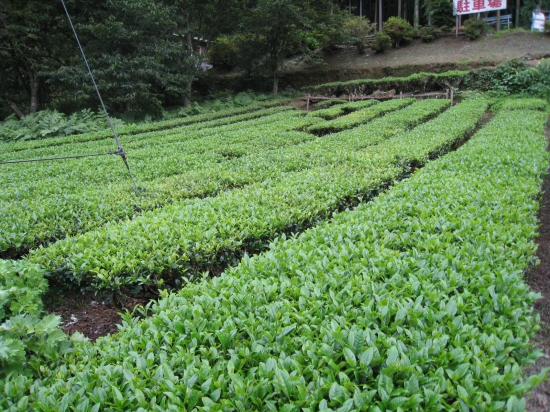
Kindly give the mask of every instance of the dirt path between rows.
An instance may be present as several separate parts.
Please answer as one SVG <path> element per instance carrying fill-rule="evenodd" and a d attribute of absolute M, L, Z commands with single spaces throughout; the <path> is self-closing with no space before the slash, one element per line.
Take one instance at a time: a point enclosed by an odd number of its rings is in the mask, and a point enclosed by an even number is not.
<path fill-rule="evenodd" d="M 541 329 L 534 341 L 537 347 L 543 351 L 544 355 L 532 366 L 527 369 L 526 374 L 528 375 L 538 373 L 543 369 L 550 366 L 550 176 L 547 175 L 543 184 L 540 202 L 540 207 L 538 215 L 539 223 L 539 236 L 536 241 L 538 245 L 537 254 L 540 264 L 533 268 L 526 276 L 526 280 L 533 291 L 540 293 L 542 297 L 535 304 L 535 312 L 539 314 L 541 319 Z M 547 380 L 538 387 L 533 390 L 527 398 L 527 410 L 531 412 L 548 412 L 550 409 L 550 380 Z M 549 116 L 545 135 L 550 143 L 550 116 Z"/>

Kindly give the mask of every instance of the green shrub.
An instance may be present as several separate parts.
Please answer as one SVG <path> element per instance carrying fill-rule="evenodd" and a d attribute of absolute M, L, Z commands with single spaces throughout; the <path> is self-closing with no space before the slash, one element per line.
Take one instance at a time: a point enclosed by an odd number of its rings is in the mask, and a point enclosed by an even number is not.
<path fill-rule="evenodd" d="M 108 124 L 104 114 L 100 112 L 95 113 L 89 109 L 85 109 L 68 116 L 56 111 L 44 110 L 27 116 L 20 120 L 15 118 L 14 115 L 10 116 L 4 122 L 0 122 L 0 140 L 7 141 L 17 141 L 32 140 L 62 136 L 66 136 L 98 131 L 108 128 Z M 115 127 L 119 127 L 124 123 L 120 120 L 112 117 L 111 119 Z"/>
<path fill-rule="evenodd" d="M 437 38 L 438 38 L 439 34 L 440 34 L 441 30 L 433 26 L 425 26 L 420 29 L 420 35 L 421 39 L 425 42 L 430 42 Z"/>
<path fill-rule="evenodd" d="M 544 114 L 520 112 L 497 116 L 458 151 L 436 161 L 372 201 L 296 237 L 280 239 L 272 244 L 269 252 L 252 258 L 245 257 L 239 266 L 214 279 L 191 283 L 177 294 L 166 294 L 150 308 L 152 315 L 142 320 L 126 315 L 119 334 L 99 340 L 95 345 L 80 349 L 52 374 L 26 388 L 10 377 L 0 394 L 0 409 L 28 403 L 40 410 L 308 410 L 460 411 L 523 411 L 519 399 L 548 373 L 524 378 L 522 367 L 542 354 L 528 342 L 540 327 L 531 309 L 536 296 L 523 281 L 522 275 L 534 258 L 537 202 L 541 175 L 547 166 L 546 142 L 543 133 Z M 456 125 L 456 117 L 449 116 L 450 125 Z"/>
<path fill-rule="evenodd" d="M 501 95 L 516 95 L 532 97 L 541 97 L 550 100 L 550 59 L 542 59 L 536 67 L 528 67 L 524 62 L 517 60 L 513 60 L 500 66 L 493 72 L 489 82 L 488 90 L 495 92 Z"/>
<path fill-rule="evenodd" d="M 53 315 L 49 315 L 43 318 L 29 314 L 15 316 L 0 325 L 0 379 L 4 379 L 11 373 L 20 374 L 31 377 L 37 377 L 54 369 L 55 365 L 62 360 L 64 355 L 72 350 L 72 343 L 63 332 L 59 329 L 60 317 Z M 76 334 L 72 341 L 83 340 L 82 334 Z"/>
<path fill-rule="evenodd" d="M 466 36 L 471 40 L 475 40 L 485 33 L 486 29 L 486 23 L 482 20 L 469 19 L 464 22 Z"/>
<path fill-rule="evenodd" d="M 42 307 L 41 296 L 47 287 L 47 283 L 44 278 L 44 270 L 38 265 L 26 261 L 4 260 L 0 260 L 0 322 L 12 316 L 26 313 L 34 315 L 38 315 Z"/>
<path fill-rule="evenodd" d="M 371 46 L 373 50 L 377 52 L 377 53 L 381 53 L 385 51 L 387 49 L 391 48 L 392 40 L 390 36 L 383 32 L 377 32 L 376 35 L 373 45 Z"/>
<path fill-rule="evenodd" d="M 383 32 L 387 34 L 391 39 L 395 47 L 399 47 L 400 43 L 403 41 L 407 42 L 412 40 L 414 31 L 412 26 L 405 20 L 401 18 L 397 17 L 391 17 L 383 24 Z"/>
<path fill-rule="evenodd" d="M 345 22 L 344 28 L 348 31 L 349 35 L 349 43 L 354 44 L 360 54 L 364 54 L 366 46 L 367 41 L 367 37 L 375 32 L 376 24 L 371 23 L 367 18 L 361 17 L 353 17 Z"/>

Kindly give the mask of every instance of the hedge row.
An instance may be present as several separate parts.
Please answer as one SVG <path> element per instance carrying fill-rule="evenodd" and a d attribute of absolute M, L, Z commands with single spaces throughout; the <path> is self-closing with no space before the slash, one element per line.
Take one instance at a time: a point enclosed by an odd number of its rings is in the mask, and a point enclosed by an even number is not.
<path fill-rule="evenodd" d="M 426 162 L 431 156 L 441 154 L 472 131 L 487 108 L 487 102 L 473 101 L 456 106 L 435 119 L 399 136 L 357 153 L 343 152 L 339 162 L 331 161 L 332 167 L 327 166 L 286 175 L 241 189 L 223 193 L 213 198 L 199 199 L 177 202 L 162 209 L 151 211 L 128 222 L 106 225 L 102 229 L 60 241 L 46 248 L 33 251 L 30 259 L 46 268 L 53 277 L 67 277 L 70 281 L 90 283 L 96 288 L 116 289 L 143 284 L 162 284 L 163 280 L 178 281 L 183 276 L 195 275 L 198 271 L 227 265 L 244 251 L 256 252 L 262 249 L 264 242 L 279 233 L 300 228 L 319 218 L 325 218 L 346 204 L 350 199 L 367 197 L 408 171 L 411 165 Z M 455 122 L 457 117 L 464 121 Z"/>
<path fill-rule="evenodd" d="M 343 157 L 345 150 L 351 150 L 361 142 L 376 142 L 419 121 L 429 114 L 421 107 L 426 107 L 430 113 L 437 113 L 445 105 L 445 101 L 438 104 L 420 102 L 410 107 L 418 107 L 420 111 L 408 110 L 394 118 L 389 116 L 389 124 L 375 120 L 372 129 L 363 140 L 356 137 L 346 140 L 345 136 L 340 136 L 333 144 L 327 137 L 320 139 L 310 134 L 293 132 L 292 136 L 311 141 L 274 150 L 259 150 L 246 156 L 236 157 L 218 155 L 220 162 L 205 163 L 200 154 L 193 157 L 195 163 L 188 166 L 181 164 L 180 169 L 186 173 L 156 178 L 150 182 L 139 182 L 145 191 L 138 193 L 129 190 L 128 183 L 103 185 L 87 187 L 85 179 L 75 188 L 53 195 L 55 189 L 39 180 L 24 192 L 14 191 L 10 201 L 0 202 L 0 213 L 11 218 L 4 220 L 0 226 L 0 250 L 25 250 L 50 241 L 94 229 L 106 223 L 132 217 L 140 210 L 144 211 L 158 208 L 182 198 L 213 195 L 228 188 L 237 187 L 276 176 L 281 173 L 329 163 L 333 157 Z M 155 173 L 165 173 L 164 159 L 150 159 L 146 157 L 143 161 Z M 247 133 L 252 141 L 254 133 L 261 140 L 260 128 Z M 82 170 L 92 178 L 101 170 Z M 282 140 L 288 133 L 273 139 L 281 144 L 291 142 Z M 303 117 L 295 121 L 311 122 L 322 120 Z M 269 130 L 263 139 L 277 135 L 277 130 Z M 288 127 L 293 121 L 284 122 L 281 126 Z M 171 166 L 177 171 L 178 164 Z M 220 149 L 225 147 L 222 139 Z M 32 196 L 32 201 L 23 198 Z"/>
<path fill-rule="evenodd" d="M 536 228 L 537 194 L 548 162 L 543 113 L 521 110 L 499 114 L 458 151 L 434 162 L 371 202 L 293 238 L 276 240 L 266 254 L 244 259 L 240 265 L 219 277 L 190 284 L 179 293 L 167 295 L 149 308 L 153 315 L 142 320 L 127 316 L 119 334 L 102 339 L 95 345 L 79 344 L 61 365 L 34 381 L 18 375 L 5 379 L 0 404 L 6 410 L 68 411 L 183 410 L 226 411 L 242 410 L 279 411 L 348 410 L 373 411 L 522 411 L 526 404 L 521 398 L 541 377 L 522 378 L 522 366 L 537 356 L 528 341 L 538 328 L 531 309 L 535 296 L 522 279 L 522 274 L 533 260 Z"/>
<path fill-rule="evenodd" d="M 337 105 L 324 109 L 313 111 L 308 113 L 308 116 L 313 117 L 320 117 L 326 120 L 334 119 L 342 115 L 364 108 L 366 108 L 378 103 L 378 100 L 365 100 L 363 101 L 351 102 Z"/>
<path fill-rule="evenodd" d="M 307 131 L 311 133 L 320 134 L 332 133 L 347 129 L 349 129 L 368 122 L 376 117 L 383 115 L 388 112 L 405 107 L 416 101 L 415 99 L 397 99 L 388 101 L 384 104 L 378 104 L 372 107 L 368 107 L 364 109 L 357 110 L 353 112 L 330 121 L 318 123 L 308 127 Z M 342 105 L 335 107 L 341 107 Z"/>
<path fill-rule="evenodd" d="M 343 82 L 333 82 L 315 86 L 311 88 L 312 92 L 319 93 L 325 95 L 333 95 L 338 96 L 344 94 L 370 94 L 379 89 L 385 91 L 394 90 L 405 93 L 412 92 L 423 92 L 446 89 L 452 87 L 457 87 L 464 82 L 472 82 L 486 72 L 494 69 L 484 69 L 476 71 L 461 71 L 455 70 L 442 73 L 429 73 L 421 72 L 405 77 L 388 77 L 380 79 L 361 79 Z"/>

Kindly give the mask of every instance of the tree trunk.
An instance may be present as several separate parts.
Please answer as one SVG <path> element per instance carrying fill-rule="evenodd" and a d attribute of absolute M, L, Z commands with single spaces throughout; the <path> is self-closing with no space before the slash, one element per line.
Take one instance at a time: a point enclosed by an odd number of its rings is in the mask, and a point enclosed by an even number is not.
<path fill-rule="evenodd" d="M 38 102 L 38 93 L 39 85 L 38 74 L 36 73 L 31 73 L 29 74 L 30 78 L 30 109 L 29 114 L 33 114 L 37 112 Z"/>
<path fill-rule="evenodd" d="M 378 4 L 379 4 L 377 0 L 375 0 L 375 8 L 374 19 L 375 27 L 378 27 Z"/>
<path fill-rule="evenodd" d="M 276 95 L 278 94 L 278 87 L 279 77 L 279 73 L 277 69 L 275 69 L 273 76 L 273 94 Z"/>
<path fill-rule="evenodd" d="M 398 0 L 398 16 L 396 16 L 402 18 L 402 0 Z"/>
<path fill-rule="evenodd" d="M 186 14 L 187 36 L 187 49 L 191 58 L 193 55 L 192 40 L 192 36 L 190 28 L 190 21 L 189 12 L 190 11 L 186 10 Z M 192 100 L 191 102 L 192 85 L 193 77 L 191 77 L 186 84 L 184 100 L 184 108 L 190 107 Z"/>
<path fill-rule="evenodd" d="M 516 7 L 516 22 L 515 27 L 518 28 L 520 27 L 520 0 L 517 0 Z"/>
<path fill-rule="evenodd" d="M 363 15 L 363 0 L 359 0 L 359 14 L 361 18 Z"/>
<path fill-rule="evenodd" d="M 379 13 L 379 31 L 382 31 L 383 29 L 383 24 L 382 7 L 382 0 L 379 0 L 379 5 L 378 9 Z"/>
<path fill-rule="evenodd" d="M 25 116 L 25 115 L 19 108 L 16 103 L 8 99 L 7 97 L 3 96 L 2 97 L 6 102 L 19 118 L 19 119 L 23 119 Z"/>
<path fill-rule="evenodd" d="M 499 32 L 501 28 L 500 20 L 501 16 L 501 10 L 497 10 L 496 23 L 496 31 Z"/>
<path fill-rule="evenodd" d="M 419 21 L 419 0 L 415 0 L 414 7 L 414 29 L 418 29 Z"/>
<path fill-rule="evenodd" d="M 192 84 L 193 80 L 191 78 L 187 83 L 186 85 L 184 99 L 184 108 L 190 107 L 192 102 L 191 98 L 192 90 Z"/>

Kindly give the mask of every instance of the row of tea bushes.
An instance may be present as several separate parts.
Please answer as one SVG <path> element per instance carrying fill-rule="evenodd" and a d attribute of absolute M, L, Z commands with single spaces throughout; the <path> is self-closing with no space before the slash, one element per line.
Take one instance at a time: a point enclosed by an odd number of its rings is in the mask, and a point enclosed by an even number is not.
<path fill-rule="evenodd" d="M 258 112 L 267 108 L 280 106 L 285 103 L 285 100 L 272 100 L 274 101 L 263 102 L 245 107 L 222 110 L 212 113 L 208 113 L 187 117 L 136 125 L 127 125 L 121 130 L 117 131 L 117 135 L 122 136 L 130 136 L 136 134 L 145 133 L 187 125 L 195 125 L 206 122 L 222 119 L 219 125 L 234 121 L 234 117 L 252 112 Z M 34 149 L 56 145 L 72 144 L 78 142 L 85 142 L 113 138 L 112 131 L 95 132 L 72 136 L 54 138 L 37 141 L 12 143 L 2 144 L 3 152 L 7 152 Z M 251 116 L 256 116 L 256 113 Z"/>
<path fill-rule="evenodd" d="M 295 136 L 314 139 L 304 143 L 274 150 L 260 150 L 247 156 L 228 158 L 218 163 L 198 163 L 195 170 L 142 183 L 144 192 L 136 193 L 128 189 L 128 184 L 120 185 L 115 184 L 94 186 L 78 185 L 72 190 L 59 194 L 55 189 L 36 180 L 42 194 L 34 194 L 30 200 L 26 200 L 34 191 L 30 188 L 25 193 L 13 192 L 12 201 L 0 203 L 0 211 L 6 218 L 0 226 L 0 250 L 14 250 L 29 249 L 52 240 L 94 229 L 109 221 L 115 221 L 136 215 L 136 210 L 149 210 L 164 206 L 177 199 L 213 195 L 228 188 L 237 187 L 277 176 L 281 173 L 295 171 L 330 163 L 346 157 L 349 152 L 377 143 L 423 121 L 448 106 L 448 101 L 431 101 L 416 102 L 407 108 L 374 120 L 368 130 L 360 136 L 333 135 L 320 139 L 304 133 L 293 132 Z M 156 167 L 155 159 L 151 159 L 147 167 Z M 26 198 L 19 202 L 14 202 L 20 198 Z"/>
<path fill-rule="evenodd" d="M 281 411 L 348 410 L 391 411 L 522 411 L 526 403 L 520 398 L 542 379 L 542 375 L 523 379 L 521 367 L 538 355 L 528 342 L 538 327 L 531 311 L 535 296 L 521 278 L 534 258 L 537 202 L 542 174 L 548 166 L 544 131 L 545 113 L 518 110 L 499 114 L 459 150 L 433 162 L 370 203 L 336 216 L 334 220 L 309 230 L 295 238 L 276 240 L 267 252 L 252 258 L 245 257 L 239 266 L 218 277 L 189 284 L 177 294 L 167 294 L 149 308 L 152 315 L 142 320 L 127 316 L 119 334 L 99 340 L 96 345 L 79 344 L 61 365 L 35 381 L 17 375 L 4 380 L 0 403 L 4 410 L 68 411 L 183 410 L 225 411 L 242 410 Z"/>
<path fill-rule="evenodd" d="M 96 288 L 116 289 L 141 284 L 152 284 L 194 275 L 199 271 L 225 266 L 244 251 L 253 252 L 261 250 L 265 241 L 285 231 L 299 229 L 320 218 L 325 219 L 346 204 L 350 199 L 367 197 L 407 172 L 410 165 L 424 162 L 432 156 L 440 154 L 465 137 L 474 129 L 487 108 L 487 101 L 471 101 L 454 107 L 433 120 L 394 138 L 373 146 L 371 150 L 342 154 L 346 157 L 336 163 L 291 174 L 283 174 L 278 178 L 206 199 L 196 199 L 173 203 L 165 208 L 149 212 L 130 221 L 107 225 L 99 230 L 57 242 L 48 247 L 32 251 L 31 260 L 42 265 L 54 276 L 68 277 L 69 281 L 90 283 Z M 457 117 L 465 120 L 456 123 Z"/>
<path fill-rule="evenodd" d="M 409 105 L 416 101 L 415 99 L 396 99 L 364 109 L 358 110 L 330 121 L 315 124 L 307 128 L 308 133 L 323 134 L 332 133 L 343 130 L 352 128 L 368 122 L 373 119 L 386 113 L 393 110 L 400 109 Z M 342 107 L 342 105 L 334 107 Z"/>
<path fill-rule="evenodd" d="M 288 106 L 281 106 L 257 111 L 238 116 L 233 116 L 210 121 L 144 133 L 136 135 L 128 135 L 121 139 L 122 144 L 130 156 L 134 149 L 176 141 L 183 141 L 202 138 L 211 134 L 237 130 L 264 124 L 295 116 L 304 116 L 303 112 Z M 2 154 L 2 161 L 31 159 L 53 156 L 66 156 L 78 154 L 99 153 L 117 148 L 112 134 L 110 138 L 82 142 L 78 141 L 61 145 L 52 145 L 13 152 L 6 152 Z"/>
<path fill-rule="evenodd" d="M 352 102 L 336 105 L 325 109 L 321 109 L 307 113 L 309 117 L 318 117 L 322 118 L 326 120 L 330 120 L 334 119 L 338 117 L 360 109 L 370 107 L 378 103 L 378 100 L 363 100 L 365 101 Z"/>

